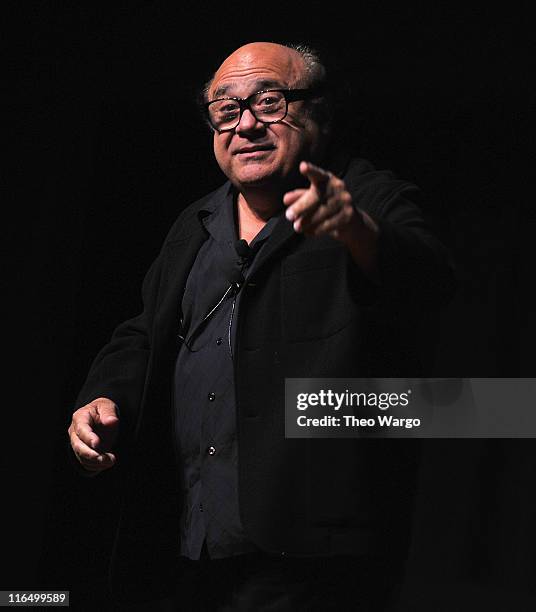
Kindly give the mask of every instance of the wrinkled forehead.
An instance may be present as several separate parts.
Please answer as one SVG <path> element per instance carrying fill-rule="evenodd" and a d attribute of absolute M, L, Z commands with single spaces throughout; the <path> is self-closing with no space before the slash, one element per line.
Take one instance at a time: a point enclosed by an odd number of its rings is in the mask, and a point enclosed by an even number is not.
<path fill-rule="evenodd" d="M 243 97 L 262 89 L 277 88 L 289 88 L 303 82 L 306 72 L 305 64 L 300 54 L 291 49 L 277 45 L 252 45 L 240 49 L 227 58 L 216 72 L 209 88 L 209 98 L 225 96 L 238 96 Z"/>

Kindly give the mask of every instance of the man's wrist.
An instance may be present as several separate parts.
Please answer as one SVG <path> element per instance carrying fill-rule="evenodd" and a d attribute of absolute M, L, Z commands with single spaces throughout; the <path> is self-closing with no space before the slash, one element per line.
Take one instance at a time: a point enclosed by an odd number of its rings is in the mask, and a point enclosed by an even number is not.
<path fill-rule="evenodd" d="M 344 234 L 340 234 L 340 239 L 348 249 L 354 261 L 368 277 L 375 281 L 379 281 L 379 273 L 377 267 L 377 250 L 379 229 L 378 226 L 370 216 L 356 207 L 353 207 L 353 215 Z"/>

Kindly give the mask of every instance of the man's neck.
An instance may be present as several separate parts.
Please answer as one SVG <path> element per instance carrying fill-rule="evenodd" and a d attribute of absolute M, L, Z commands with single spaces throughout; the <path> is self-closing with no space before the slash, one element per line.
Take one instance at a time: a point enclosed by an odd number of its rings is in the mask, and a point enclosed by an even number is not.
<path fill-rule="evenodd" d="M 237 199 L 237 217 L 239 238 L 246 240 L 249 244 L 270 218 L 276 214 L 282 207 L 282 195 L 277 198 L 267 196 L 267 194 L 253 194 L 248 192 L 247 196 L 239 192 Z"/>
<path fill-rule="evenodd" d="M 265 184 L 256 188 L 249 186 L 245 188 L 240 186 L 237 201 L 237 218 L 240 238 L 250 241 L 247 236 L 254 237 L 264 226 L 269 219 L 284 209 L 283 197 L 287 191 L 300 187 L 305 187 L 308 182 L 298 171 L 288 178 L 285 182 L 269 187 Z"/>

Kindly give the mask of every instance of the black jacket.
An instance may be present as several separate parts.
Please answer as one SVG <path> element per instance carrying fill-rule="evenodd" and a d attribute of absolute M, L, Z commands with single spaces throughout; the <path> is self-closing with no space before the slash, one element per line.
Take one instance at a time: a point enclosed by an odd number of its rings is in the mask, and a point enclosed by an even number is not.
<path fill-rule="evenodd" d="M 329 237 L 309 238 L 295 233 L 290 222 L 282 218 L 262 253 L 258 268 L 245 287 L 238 319 L 235 375 L 239 456 L 239 494 L 242 523 L 250 539 L 265 551 L 291 555 L 369 554 L 403 556 L 408 534 L 418 453 L 417 440 L 284 439 L 284 377 L 422 377 L 423 363 L 414 341 L 418 324 L 450 295 L 454 283 L 444 247 L 428 232 L 417 204 L 418 188 L 384 171 L 375 171 L 367 161 L 354 158 L 341 173 L 356 205 L 377 221 L 380 228 L 379 249 L 380 285 L 367 281 L 342 245 Z M 175 222 L 143 283 L 144 313 L 121 324 L 95 360 L 77 402 L 77 408 L 100 396 L 111 398 L 119 406 L 121 429 L 117 460 L 127 471 L 123 506 L 112 568 L 115 590 L 131 591 L 134 584 L 145 594 L 175 576 L 178 545 L 178 524 L 181 503 L 173 445 L 172 409 L 172 374 L 177 351 L 182 294 L 192 263 L 206 236 L 198 212 L 221 191 L 217 190 L 187 208 Z"/>

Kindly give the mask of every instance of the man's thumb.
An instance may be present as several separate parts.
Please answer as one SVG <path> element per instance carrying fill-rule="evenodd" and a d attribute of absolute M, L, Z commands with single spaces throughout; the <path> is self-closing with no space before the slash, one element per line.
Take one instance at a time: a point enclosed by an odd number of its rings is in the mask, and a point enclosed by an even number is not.
<path fill-rule="evenodd" d="M 114 413 L 105 414 L 101 414 L 100 417 L 100 423 L 105 426 L 112 426 L 116 425 L 119 421 L 118 417 L 117 416 L 114 411 Z"/>
<path fill-rule="evenodd" d="M 108 426 L 112 426 L 118 422 L 118 418 L 117 411 L 114 404 L 108 403 L 102 404 L 98 403 L 95 408 L 95 411 L 97 419 L 102 425 Z"/>

